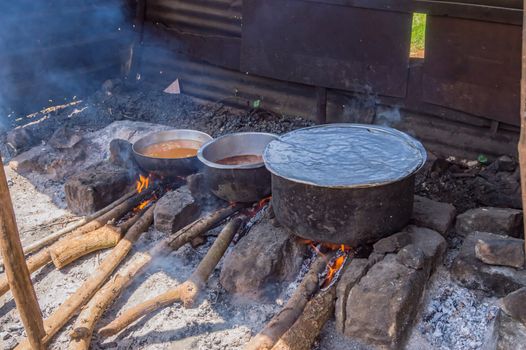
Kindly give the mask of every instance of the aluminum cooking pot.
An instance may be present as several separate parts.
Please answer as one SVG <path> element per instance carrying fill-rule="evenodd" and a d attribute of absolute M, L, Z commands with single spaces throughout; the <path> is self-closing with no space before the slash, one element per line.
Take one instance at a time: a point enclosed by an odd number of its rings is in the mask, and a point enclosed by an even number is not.
<path fill-rule="evenodd" d="M 201 147 L 198 153 L 198 158 L 204 165 L 204 173 L 207 184 L 213 194 L 222 199 L 231 202 L 255 202 L 271 194 L 271 179 L 270 174 L 265 167 L 263 161 L 255 163 L 231 165 L 219 164 L 217 162 L 226 158 L 237 156 L 249 155 L 262 156 L 264 150 L 268 143 L 277 139 L 277 135 L 267 133 L 249 132 L 244 132 L 226 135 L 209 142 Z"/>
<path fill-rule="evenodd" d="M 176 130 L 163 131 L 150 134 L 140 139 L 134 143 L 132 148 L 135 160 L 142 169 L 149 173 L 154 173 L 163 176 L 173 177 L 178 176 L 186 176 L 199 171 L 201 166 L 197 156 L 185 158 L 161 158 L 151 157 L 143 154 L 144 150 L 149 146 L 163 142 L 179 140 L 189 140 L 196 141 L 203 144 L 212 140 L 211 136 L 201 131 L 180 129 Z"/>
<path fill-rule="evenodd" d="M 301 129 L 291 132 L 270 143 L 264 153 L 264 161 L 272 176 L 272 204 L 277 220 L 285 227 L 299 236 L 314 241 L 356 246 L 374 242 L 386 236 L 397 232 L 407 225 L 411 217 L 413 206 L 415 175 L 425 162 L 426 152 L 420 142 L 397 130 L 381 126 L 353 124 L 330 124 Z"/>

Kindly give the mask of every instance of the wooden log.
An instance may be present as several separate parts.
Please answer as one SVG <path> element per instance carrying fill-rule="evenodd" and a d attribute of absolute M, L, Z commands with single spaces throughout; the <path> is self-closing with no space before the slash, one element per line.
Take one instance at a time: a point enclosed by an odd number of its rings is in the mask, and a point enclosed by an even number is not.
<path fill-rule="evenodd" d="M 306 305 L 313 295 L 318 291 L 320 283 L 319 276 L 324 270 L 334 254 L 334 252 L 324 255 L 318 256 L 311 266 L 309 270 L 298 287 L 293 294 L 282 310 L 266 325 L 262 331 L 252 338 L 245 348 L 245 350 L 256 350 L 271 349 L 285 332 L 292 326 L 303 312 Z"/>
<path fill-rule="evenodd" d="M 144 210 L 137 214 L 118 227 L 108 224 L 92 232 L 71 239 L 59 241 L 49 249 L 52 261 L 57 269 L 61 269 L 80 258 L 93 252 L 113 247 L 117 245 L 128 229 L 139 220 L 144 213 Z"/>
<path fill-rule="evenodd" d="M 30 277 L 29 271 L 27 267 L 20 239 L 5 173 L 0 157 L 0 250 L 3 260 L 7 279 L 28 338 L 28 343 L 34 349 L 45 349 L 43 338 L 45 334 L 42 319 L 42 315 Z"/>
<path fill-rule="evenodd" d="M 47 344 L 51 339 L 70 319 L 75 314 L 87 303 L 100 288 L 117 267 L 124 259 L 131 250 L 133 245 L 144 231 L 145 232 L 153 222 L 154 203 L 146 212 L 135 225 L 132 226 L 126 235 L 103 261 L 98 268 L 83 284 L 76 292 L 67 298 L 67 300 L 54 311 L 49 318 L 44 321 L 44 326 L 46 334 L 43 340 Z M 28 341 L 24 339 L 15 349 L 30 349 Z"/>
<path fill-rule="evenodd" d="M 271 350 L 310 350 L 318 337 L 326 322 L 331 318 L 334 313 L 336 294 L 336 288 L 333 286 L 326 291 L 318 293 L 313 299 L 308 302 L 302 314 L 289 330 L 287 330 L 274 346 Z"/>
<path fill-rule="evenodd" d="M 58 231 L 53 233 L 38 241 L 30 244 L 24 247 L 24 253 L 27 255 L 35 252 L 48 245 L 52 244 L 66 234 L 71 232 L 87 224 L 92 221 L 97 219 L 108 212 L 121 204 L 125 201 L 129 199 L 137 193 L 133 191 L 128 193 L 116 201 L 104 208 L 90 215 L 86 216 L 82 218 L 78 221 Z"/>
<path fill-rule="evenodd" d="M 134 196 L 126 200 L 119 205 L 100 217 L 81 227 L 65 235 L 61 240 L 70 240 L 74 238 L 91 232 L 100 228 L 110 221 L 119 219 L 138 205 L 147 198 L 152 195 L 154 189 L 149 189 L 139 194 Z M 60 241 L 55 243 L 49 248 L 44 249 L 30 257 L 27 261 L 27 268 L 31 274 L 52 261 L 49 249 L 55 245 L 60 243 Z M 0 297 L 9 290 L 9 285 L 5 276 L 1 276 L 0 279 Z"/>
<path fill-rule="evenodd" d="M 76 340 L 70 344 L 70 348 L 75 349 L 88 349 L 96 322 L 100 319 L 105 311 L 119 296 L 124 289 L 131 283 L 133 279 L 140 275 L 150 263 L 154 257 L 167 254 L 171 249 L 176 250 L 196 237 L 202 235 L 217 224 L 243 207 L 244 206 L 238 206 L 221 209 L 203 218 L 201 218 L 188 225 L 179 231 L 172 237 L 167 237 L 157 244 L 148 253 L 140 253 L 138 257 L 121 271 L 112 279 L 98 292 L 81 313 L 76 322 L 71 333 L 71 337 Z"/>
<path fill-rule="evenodd" d="M 116 319 L 106 326 L 99 330 L 100 335 L 107 337 L 118 333 L 137 320 L 150 313 L 176 302 L 182 302 L 185 307 L 192 307 L 199 293 L 224 254 L 232 240 L 243 220 L 240 218 L 236 218 L 227 224 L 203 259 L 187 281 L 180 285 L 170 290 L 127 310 Z"/>

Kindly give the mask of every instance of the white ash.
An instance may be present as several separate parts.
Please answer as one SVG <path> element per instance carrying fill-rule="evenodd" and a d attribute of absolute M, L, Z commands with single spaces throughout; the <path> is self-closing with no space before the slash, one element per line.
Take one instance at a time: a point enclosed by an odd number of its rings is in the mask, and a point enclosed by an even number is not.
<path fill-rule="evenodd" d="M 492 323 L 498 310 L 497 301 L 493 298 L 488 298 L 475 292 L 462 287 L 454 282 L 445 268 L 441 267 L 433 276 L 425 296 L 424 305 L 419 315 L 417 324 L 414 328 L 410 343 L 415 343 L 413 348 L 418 348 L 419 340 L 425 340 L 436 349 L 480 349 L 489 335 Z"/>

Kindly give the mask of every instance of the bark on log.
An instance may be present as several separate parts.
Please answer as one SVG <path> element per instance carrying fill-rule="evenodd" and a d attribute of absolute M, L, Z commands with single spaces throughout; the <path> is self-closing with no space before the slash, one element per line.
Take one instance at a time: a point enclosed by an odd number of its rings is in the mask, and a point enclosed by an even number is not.
<path fill-rule="evenodd" d="M 204 285 L 226 251 L 243 220 L 240 218 L 236 218 L 228 223 L 219 235 L 203 259 L 187 281 L 180 285 L 170 290 L 127 310 L 111 323 L 99 330 L 100 335 L 107 337 L 118 333 L 143 316 L 176 302 L 182 302 L 185 307 L 192 307 L 200 292 Z"/>
<path fill-rule="evenodd" d="M 318 291 L 320 283 L 319 276 L 324 270 L 334 254 L 334 252 L 324 255 L 318 256 L 311 266 L 308 272 L 292 296 L 282 310 L 266 325 L 264 329 L 253 338 L 246 346 L 244 350 L 267 350 L 272 348 L 283 334 L 294 324 L 303 311 L 306 305 L 313 295 Z"/>
<path fill-rule="evenodd" d="M 219 210 L 203 218 L 200 218 L 179 231 L 172 237 L 167 237 L 157 244 L 148 253 L 140 253 L 137 258 L 119 272 L 99 291 L 82 311 L 73 327 L 73 330 L 70 335 L 75 340 L 70 343 L 70 349 L 88 349 L 90 344 L 95 325 L 105 312 L 127 286 L 146 269 L 154 257 L 167 254 L 171 249 L 176 250 L 193 239 L 205 233 L 219 222 L 238 211 L 243 206 L 237 206 Z"/>
<path fill-rule="evenodd" d="M 122 230 L 112 225 L 107 225 L 96 230 L 84 235 L 76 237 L 71 240 L 63 240 L 49 250 L 53 263 L 57 269 L 61 269 L 79 258 L 95 251 L 113 247 L 121 240 Z"/>
<path fill-rule="evenodd" d="M 0 250 L 3 260 L 7 279 L 12 290 L 13 296 L 15 300 L 16 306 L 28 337 L 28 342 L 34 350 L 45 349 L 42 339 L 44 335 L 44 331 L 41 312 L 26 263 L 19 235 L 6 177 L 0 155 Z"/>
<path fill-rule="evenodd" d="M 336 294 L 335 286 L 326 291 L 318 293 L 311 301 L 309 301 L 301 315 L 291 328 L 287 330 L 274 346 L 271 350 L 310 350 L 325 324 L 332 316 L 334 313 Z"/>
<path fill-rule="evenodd" d="M 97 219 L 65 235 L 60 242 L 56 242 L 50 247 L 42 250 L 28 258 L 27 262 L 27 266 L 30 273 L 31 274 L 46 265 L 52 261 L 50 251 L 54 246 L 65 240 L 70 240 L 74 238 L 91 232 L 100 228 L 110 221 L 119 219 L 138 205 L 147 198 L 153 194 L 154 189 L 148 189 L 139 194 L 132 197 L 126 200 L 122 203 Z M 6 293 L 9 289 L 6 276 L 2 276 L 0 279 L 0 296 Z"/>
<path fill-rule="evenodd" d="M 94 274 L 85 281 L 81 287 L 53 312 L 49 318 L 44 321 L 44 326 L 46 334 L 43 340 L 47 344 L 56 333 L 68 322 L 70 318 L 82 308 L 93 296 L 100 288 L 112 273 L 124 259 L 130 251 L 133 245 L 144 231 L 148 230 L 153 221 L 154 203 L 146 212 L 135 225 L 132 226 L 126 235 L 103 261 Z M 18 345 L 15 349 L 30 349 L 29 343 L 25 340 Z"/>
<path fill-rule="evenodd" d="M 61 269 L 82 257 L 96 251 L 113 247 L 117 245 L 128 229 L 132 227 L 141 217 L 144 213 L 144 210 L 132 217 L 118 227 L 108 224 L 92 232 L 71 239 L 59 241 L 50 248 L 50 253 L 52 261 L 57 269 Z"/>
<path fill-rule="evenodd" d="M 35 252 L 44 247 L 53 243 L 59 239 L 63 236 L 87 224 L 92 221 L 97 219 L 108 212 L 121 204 L 125 201 L 129 199 L 137 193 L 133 191 L 128 193 L 116 201 L 104 208 L 93 214 L 86 216 L 82 218 L 78 221 L 54 233 L 53 233 L 38 241 L 30 244 L 24 247 L 24 253 L 27 255 Z"/>

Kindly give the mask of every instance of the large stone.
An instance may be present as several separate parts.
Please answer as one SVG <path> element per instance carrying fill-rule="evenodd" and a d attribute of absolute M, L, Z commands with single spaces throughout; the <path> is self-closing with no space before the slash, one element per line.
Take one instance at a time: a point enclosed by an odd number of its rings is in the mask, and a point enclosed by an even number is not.
<path fill-rule="evenodd" d="M 480 239 L 476 244 L 475 251 L 477 258 L 487 264 L 501 266 L 508 266 L 518 268 L 523 268 L 525 263 L 524 244 L 524 240 L 502 236 L 501 236 L 496 238 L 484 240 Z"/>
<path fill-rule="evenodd" d="M 59 128 L 54 132 L 47 144 L 56 149 L 66 149 L 71 148 L 78 144 L 83 138 L 79 130 L 77 130 L 64 126 Z"/>
<path fill-rule="evenodd" d="M 110 142 L 110 152 L 109 161 L 114 164 L 119 166 L 126 167 L 137 167 L 136 162 L 134 157 L 131 143 L 125 140 L 119 139 L 115 139 Z"/>
<path fill-rule="evenodd" d="M 514 319 L 501 310 L 498 311 L 493 328 L 493 332 L 491 338 L 485 346 L 484 350 L 526 350 L 526 327 L 520 322 Z"/>
<path fill-rule="evenodd" d="M 416 225 L 432 229 L 444 235 L 452 225 L 455 219 L 456 211 L 455 207 L 452 204 L 435 201 L 421 196 L 415 196 L 414 206 L 412 218 L 412 222 Z"/>
<path fill-rule="evenodd" d="M 343 272 L 337 285 L 336 292 L 337 293 L 336 297 L 335 311 L 336 327 L 337 331 L 343 334 L 344 332 L 346 316 L 346 305 L 349 293 L 352 288 L 365 274 L 368 270 L 369 264 L 367 259 L 353 259 Z"/>
<path fill-rule="evenodd" d="M 429 269 L 422 269 L 416 270 L 403 265 L 397 261 L 396 255 L 390 253 L 381 261 L 372 267 L 351 290 L 348 296 L 346 310 L 345 335 L 351 337 L 369 345 L 384 349 L 401 349 L 407 336 L 408 331 L 417 312 L 417 308 L 427 281 L 429 277 Z"/>
<path fill-rule="evenodd" d="M 423 251 L 425 260 L 431 262 L 431 268 L 434 269 L 441 261 L 447 246 L 445 239 L 436 231 L 426 228 L 410 225 L 402 231 L 379 241 L 374 245 L 373 255 L 377 256 L 382 254 L 397 253 L 403 248 L 409 245 L 414 245 Z M 376 259 L 378 262 L 380 259 Z"/>
<path fill-rule="evenodd" d="M 415 226 L 409 226 L 403 231 L 380 241 L 375 245 L 373 254 L 378 255 L 387 254 L 373 266 L 369 270 L 351 289 L 345 302 L 345 315 L 335 317 L 345 318 L 344 329 L 344 334 L 372 346 L 388 349 L 397 349 L 402 347 L 413 319 L 417 312 L 418 304 L 428 279 L 438 263 L 442 261 L 446 247 L 446 242 L 443 236 L 434 230 Z M 341 294 L 346 291 L 342 287 L 338 286 L 342 289 Z"/>
<path fill-rule="evenodd" d="M 66 182 L 65 187 L 66 201 L 70 210 L 76 214 L 81 215 L 86 215 L 98 211 L 124 195 L 134 180 L 127 169 L 115 166 L 107 162 L 103 162 L 87 168 L 71 178 Z"/>
<path fill-rule="evenodd" d="M 501 308 L 506 314 L 523 323 L 524 326 L 526 326 L 526 288 L 522 288 L 518 290 L 511 293 L 505 297 L 501 301 Z"/>
<path fill-rule="evenodd" d="M 242 294 L 252 299 L 265 298 L 274 287 L 272 282 L 280 282 L 286 280 L 290 280 L 296 276 L 302 264 L 307 246 L 298 242 L 296 238 L 282 227 L 275 227 L 268 219 L 264 219 L 254 226 L 246 236 L 242 238 L 225 258 L 220 276 L 220 281 L 223 287 L 229 292 Z"/>
<path fill-rule="evenodd" d="M 74 147 L 69 149 L 57 150 L 47 145 L 34 147 L 27 151 L 17 156 L 10 161 L 9 166 L 23 176 L 33 173 L 45 175 L 54 180 L 61 180 L 68 176 L 73 175 L 78 169 L 77 165 L 85 160 L 87 155 L 85 150 L 90 148 L 88 144 L 84 144 L 81 142 Z"/>
<path fill-rule="evenodd" d="M 23 151 L 29 149 L 33 146 L 37 144 L 40 140 L 38 140 L 28 128 L 24 127 L 18 127 L 8 132 L 6 137 L 6 141 L 16 152 L 18 154 Z"/>
<path fill-rule="evenodd" d="M 198 218 L 200 212 L 200 208 L 187 186 L 183 186 L 176 190 L 166 193 L 157 203 L 154 213 L 154 226 L 159 231 L 170 234 L 175 232 Z"/>
<path fill-rule="evenodd" d="M 517 237 L 520 235 L 522 229 L 523 219 L 522 211 L 517 209 L 505 208 L 484 207 L 469 210 L 457 216 L 455 229 L 458 234 L 468 234 L 477 231 L 486 232 Z"/>
<path fill-rule="evenodd" d="M 488 241 L 499 238 L 501 236 L 483 232 L 474 232 L 466 237 L 459 253 L 453 263 L 452 268 L 452 274 L 456 281 L 467 288 L 485 291 L 491 295 L 502 297 L 520 288 L 526 286 L 526 271 L 504 266 L 494 266 L 486 264 L 477 258 L 475 248 L 476 245 L 479 240 Z"/>

